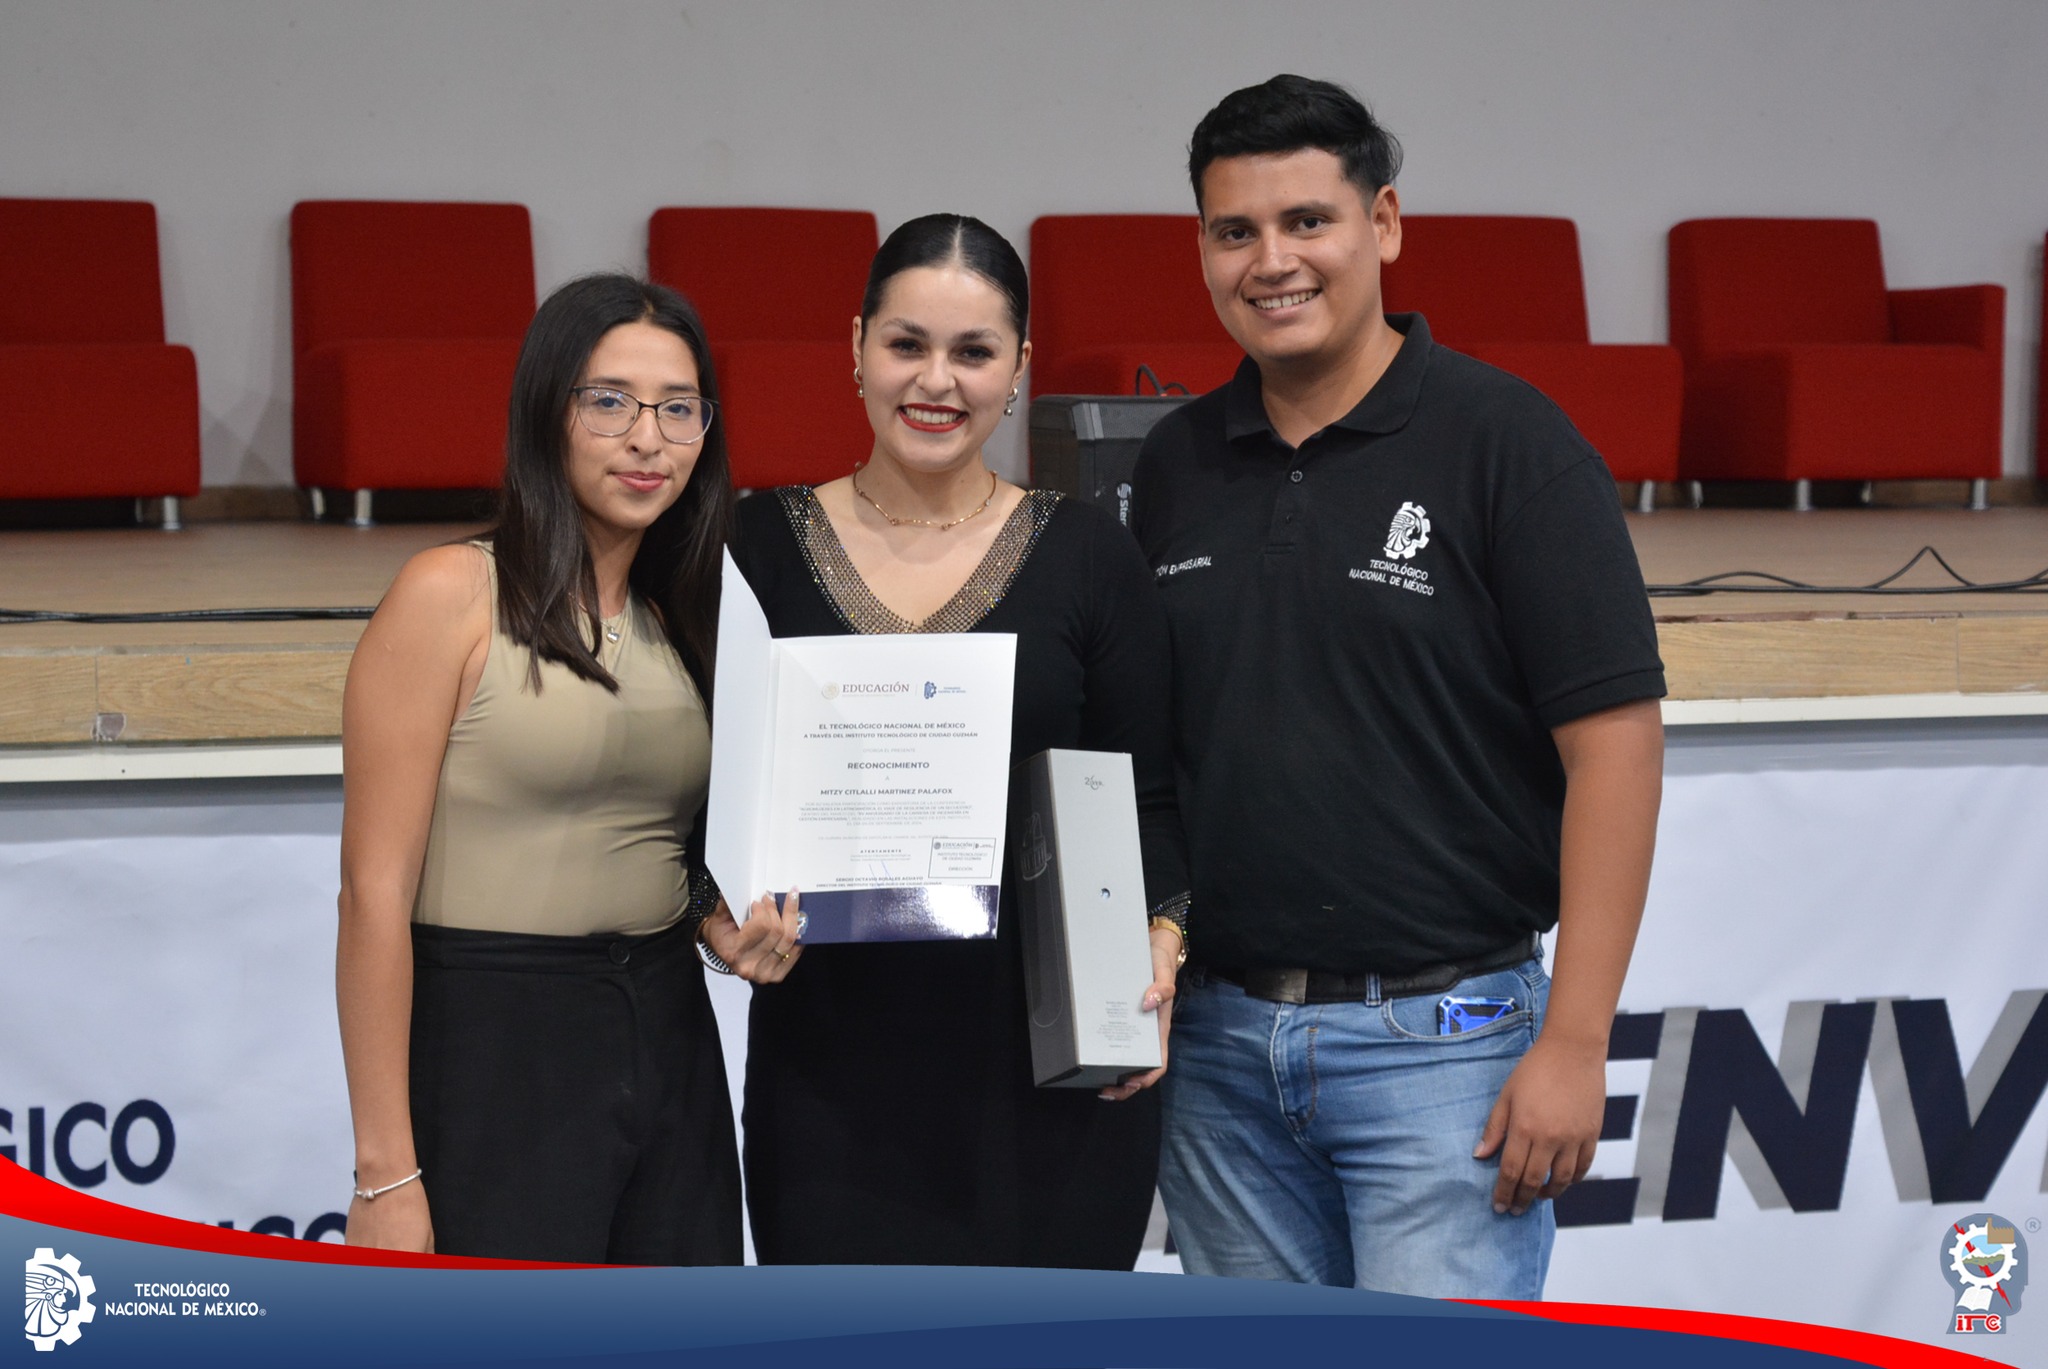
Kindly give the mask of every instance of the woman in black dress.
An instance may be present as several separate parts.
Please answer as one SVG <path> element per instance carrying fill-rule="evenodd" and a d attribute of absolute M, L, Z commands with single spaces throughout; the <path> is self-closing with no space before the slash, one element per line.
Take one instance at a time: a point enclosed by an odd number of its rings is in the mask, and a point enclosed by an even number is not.
<path fill-rule="evenodd" d="M 902 225 L 877 253 L 854 332 L 854 380 L 877 436 L 869 460 L 846 479 L 764 493 L 742 502 L 735 554 L 778 637 L 858 632 L 985 631 L 1018 635 L 1012 762 L 1052 747 L 1131 752 L 1138 794 L 1155 976 L 1144 1000 L 1167 1037 L 1175 968 L 1184 950 L 1186 859 L 1173 797 L 1166 622 L 1151 575 L 1130 535 L 1103 512 L 1003 482 L 983 463 L 982 444 L 1015 404 L 1028 355 L 1026 279 L 1013 247 L 977 219 L 937 214 Z M 763 1263 L 922 1263 L 1131 1269 L 1141 1249 L 1155 1182 L 1159 1125 L 1153 1072 L 1100 1094 L 1032 1085 L 1012 861 L 995 940 L 814 946 L 784 982 L 757 990 L 752 1002 L 743 1124 L 749 1213 Z"/>

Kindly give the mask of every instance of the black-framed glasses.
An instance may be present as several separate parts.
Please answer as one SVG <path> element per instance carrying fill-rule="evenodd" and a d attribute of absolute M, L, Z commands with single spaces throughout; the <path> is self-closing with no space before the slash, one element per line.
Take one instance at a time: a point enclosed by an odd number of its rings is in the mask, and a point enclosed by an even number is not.
<path fill-rule="evenodd" d="M 642 411 L 654 410 L 658 429 L 666 441 L 681 445 L 693 444 L 702 438 L 713 420 L 713 402 L 698 396 L 677 396 L 649 404 L 630 394 L 609 387 L 581 386 L 571 389 L 577 419 L 594 435 L 609 437 L 623 436 L 636 424 Z"/>

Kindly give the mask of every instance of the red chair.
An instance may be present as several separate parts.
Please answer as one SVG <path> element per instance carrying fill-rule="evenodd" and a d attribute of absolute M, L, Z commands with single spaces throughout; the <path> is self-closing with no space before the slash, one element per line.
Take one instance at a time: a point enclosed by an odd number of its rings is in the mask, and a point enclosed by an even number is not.
<path fill-rule="evenodd" d="M 0 199 L 0 499 L 164 498 L 164 528 L 179 527 L 178 499 L 198 493 L 201 476 L 199 399 L 195 359 L 189 348 L 165 344 L 155 209 L 146 202 Z"/>
<path fill-rule="evenodd" d="M 1687 478 L 1796 481 L 1795 507 L 1810 507 L 1810 480 L 1969 479 L 1974 507 L 1982 507 L 1986 480 L 1999 474 L 2004 292 L 1996 285 L 1887 291 L 1877 224 L 1871 220 L 1711 219 L 1682 222 L 1669 231 L 1671 339 L 1685 357 L 1687 387 L 1680 467 Z"/>
<path fill-rule="evenodd" d="M 1505 216 L 1404 215 L 1400 256 L 1382 271 L 1383 306 L 1390 312 L 1420 311 L 1437 341 L 1523 378 L 1553 399 L 1603 457 L 1617 480 L 1642 482 L 1637 508 L 1647 512 L 1653 505 L 1654 483 L 1677 479 L 1683 379 L 1679 353 L 1666 346 L 1591 344 L 1577 232 L 1571 219 Z"/>
<path fill-rule="evenodd" d="M 856 391 L 852 331 L 870 263 L 880 243 L 876 218 L 867 211 L 723 207 L 657 209 L 649 224 L 648 267 L 650 278 L 681 291 L 697 306 L 709 338 L 720 392 L 718 422 L 724 425 L 734 484 L 741 489 L 762 489 L 784 484 L 816 484 L 845 474 L 868 455 L 875 441 Z"/>
<path fill-rule="evenodd" d="M 1198 395 L 1228 382 L 1244 355 L 1218 321 L 1201 274 L 1196 216 L 1172 214 L 1044 215 L 1033 222 L 1029 238 L 1033 291 L 1032 328 L 1034 355 L 1030 378 L 1031 394 L 1139 394 L 1139 367 L 1147 367 L 1161 384 L 1177 384 Z"/>
<path fill-rule="evenodd" d="M 354 523 L 369 523 L 371 490 L 493 488 L 501 478 L 511 381 L 524 332 L 536 309 L 529 212 L 522 205 L 308 200 L 294 206 L 291 217 L 294 384 L 294 469 L 298 484 L 314 491 L 316 517 L 325 488 L 355 491 Z"/>

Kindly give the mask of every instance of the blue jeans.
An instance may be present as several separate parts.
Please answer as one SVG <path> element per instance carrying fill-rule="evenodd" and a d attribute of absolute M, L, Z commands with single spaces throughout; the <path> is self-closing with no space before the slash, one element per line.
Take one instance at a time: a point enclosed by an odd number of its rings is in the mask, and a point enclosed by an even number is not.
<path fill-rule="evenodd" d="M 1266 1002 L 1197 969 L 1185 976 L 1174 1006 L 1169 1069 L 1163 1081 L 1165 1114 L 1160 1186 L 1173 1235 L 1188 1273 L 1298 1281 L 1433 1297 L 1535 1300 L 1541 1295 L 1555 1229 L 1551 1203 L 1540 1200 L 1521 1217 L 1493 1212 L 1497 1161 L 1471 1158 L 1497 1094 L 1539 1030 L 1550 984 L 1539 959 L 1472 977 L 1441 993 L 1325 1005 Z M 1514 998 L 1516 1010 L 1461 1035 L 1438 1035 L 1437 1004 L 1445 994 Z"/>

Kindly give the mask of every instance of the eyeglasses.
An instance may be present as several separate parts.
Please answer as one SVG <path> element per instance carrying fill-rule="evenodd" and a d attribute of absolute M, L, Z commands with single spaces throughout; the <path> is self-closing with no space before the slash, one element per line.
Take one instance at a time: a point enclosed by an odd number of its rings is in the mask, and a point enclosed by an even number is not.
<path fill-rule="evenodd" d="M 660 435 L 671 444 L 688 445 L 702 439 L 712 420 L 714 407 L 711 401 L 695 396 L 679 396 L 649 404 L 619 390 L 602 387 L 580 386 L 571 389 L 576 413 L 583 426 L 594 435 L 609 437 L 623 436 L 637 423 L 642 410 L 653 410 Z"/>

